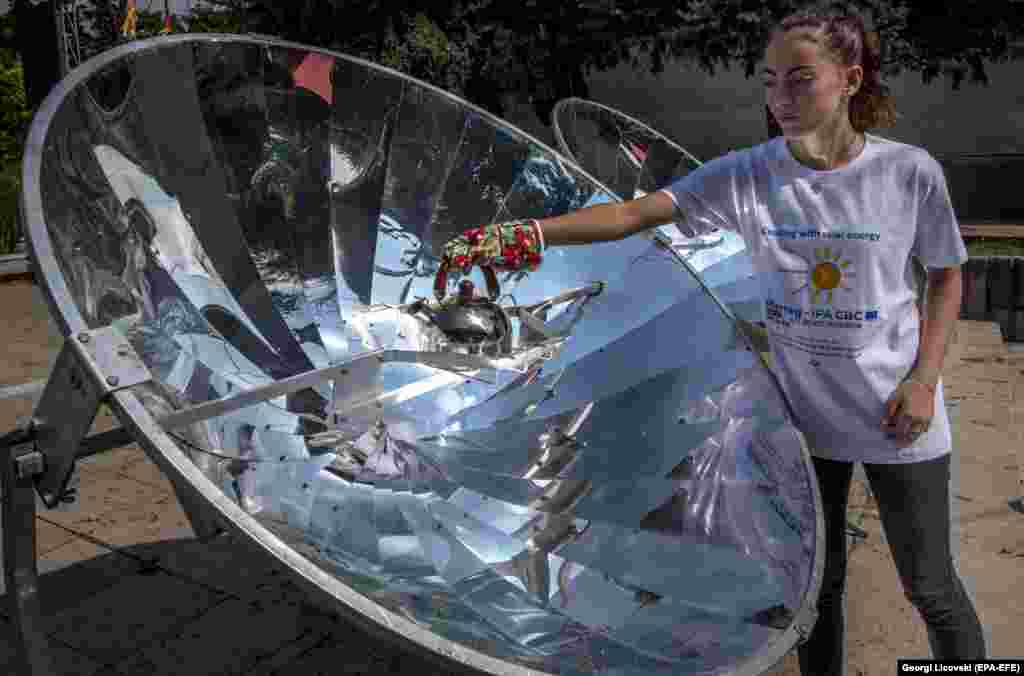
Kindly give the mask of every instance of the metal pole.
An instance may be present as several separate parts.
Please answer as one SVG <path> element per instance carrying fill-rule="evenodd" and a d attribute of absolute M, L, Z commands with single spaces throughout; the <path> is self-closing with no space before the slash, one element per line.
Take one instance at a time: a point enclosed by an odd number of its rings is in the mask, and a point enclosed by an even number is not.
<path fill-rule="evenodd" d="M 53 16 L 58 54 L 58 65 L 60 78 L 66 76 L 69 70 L 67 47 L 65 43 L 63 7 L 62 7 L 64 0 L 51 0 L 51 8 Z"/>
<path fill-rule="evenodd" d="M 49 641 L 44 629 L 38 591 L 38 572 L 36 558 L 36 532 L 35 528 L 36 502 L 34 479 L 43 470 L 43 456 L 35 448 L 33 430 L 29 426 L 0 438 L 0 471 L 2 475 L 3 505 L 2 509 L 3 553 L 7 597 L 15 632 L 15 652 L 13 668 L 10 672 L 30 676 L 56 676 L 49 651 Z"/>

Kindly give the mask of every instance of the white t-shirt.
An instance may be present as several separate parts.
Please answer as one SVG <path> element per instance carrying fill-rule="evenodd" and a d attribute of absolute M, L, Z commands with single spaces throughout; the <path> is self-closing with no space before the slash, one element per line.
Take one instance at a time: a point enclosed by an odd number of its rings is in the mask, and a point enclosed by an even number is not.
<path fill-rule="evenodd" d="M 916 360 L 920 334 L 912 256 L 929 268 L 955 267 L 968 259 L 941 166 L 923 149 L 868 134 L 865 149 L 845 167 L 821 172 L 796 162 L 782 137 L 710 161 L 665 188 L 684 217 L 676 224 L 687 237 L 717 227 L 738 231 L 743 237 L 759 274 L 776 372 L 814 455 L 836 460 L 876 463 L 907 463 L 935 458 L 951 451 L 951 434 L 940 381 L 931 428 L 910 447 L 902 450 L 881 428 L 886 402 Z"/>

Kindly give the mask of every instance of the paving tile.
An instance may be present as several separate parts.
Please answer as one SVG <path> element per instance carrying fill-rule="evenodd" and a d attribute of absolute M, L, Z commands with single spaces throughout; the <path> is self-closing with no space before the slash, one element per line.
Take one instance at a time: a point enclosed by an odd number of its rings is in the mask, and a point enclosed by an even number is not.
<path fill-rule="evenodd" d="M 72 565 L 51 570 L 57 565 L 45 559 L 39 562 L 38 594 L 42 613 L 45 617 L 53 616 L 77 605 L 93 595 L 116 584 L 128 576 L 136 574 L 139 570 L 139 564 L 120 556 L 108 553 L 98 557 L 78 562 Z M 7 616 L 8 606 L 6 598 L 0 598 L 0 614 Z"/>
<path fill-rule="evenodd" d="M 959 320 L 956 325 L 955 341 L 967 351 L 979 354 L 985 353 L 994 354 L 1001 354 L 1007 352 L 999 323 L 992 322 L 967 320 Z"/>
<path fill-rule="evenodd" d="M 102 665 L 78 651 L 72 649 L 60 642 L 51 638 L 49 642 L 51 664 L 57 674 L 72 676 L 96 676 L 98 671 L 102 669 Z M 14 674 L 14 661 L 16 657 L 18 648 L 15 644 L 14 629 L 13 625 L 6 618 L 0 618 L 0 673 L 9 674 Z"/>
<path fill-rule="evenodd" d="M 39 566 L 48 565 L 52 568 L 61 568 L 88 561 L 97 557 L 101 557 L 112 553 L 111 551 L 80 538 L 75 537 L 68 543 L 58 548 L 49 551 L 39 557 Z"/>
<path fill-rule="evenodd" d="M 127 465 L 120 473 L 121 475 L 135 480 L 141 483 L 155 487 L 169 493 L 173 493 L 173 487 L 169 479 L 149 457 L 142 453 L 135 461 Z"/>
<path fill-rule="evenodd" d="M 26 420 L 32 416 L 34 409 L 34 403 L 31 399 L 21 398 L 15 399 L 4 399 L 0 400 L 0 434 L 4 434 L 15 429 L 23 420 Z"/>
<path fill-rule="evenodd" d="M 1005 434 L 1009 431 L 1011 424 L 1011 411 L 1007 402 L 996 402 L 989 400 L 966 400 L 961 403 L 960 417 L 963 422 L 993 428 Z M 1004 439 L 1000 442 L 1005 446 L 1008 440 Z"/>
<path fill-rule="evenodd" d="M 136 443 L 120 448 L 111 450 L 101 454 L 84 459 L 79 464 L 84 475 L 94 476 L 113 476 L 133 479 L 141 483 L 149 485 L 169 493 L 173 490 L 169 481 L 156 465 Z"/>
<path fill-rule="evenodd" d="M 85 473 L 96 474 L 117 474 L 124 471 L 124 469 L 138 462 L 146 455 L 136 443 L 132 445 L 114 449 L 79 460 L 76 465 Z"/>
<path fill-rule="evenodd" d="M 113 667 L 103 667 L 92 676 L 126 676 Z"/>
<path fill-rule="evenodd" d="M 44 561 L 52 552 L 59 551 L 76 540 L 75 536 L 62 529 L 43 521 L 36 520 L 36 555 L 37 561 Z M 0 596 L 6 592 L 5 581 L 2 574 L 0 574 Z M 0 540 L 0 562 L 3 562 L 3 544 Z M 0 614 L 6 614 L 6 609 L 0 606 Z M 2 524 L 0 524 L 0 532 L 2 532 Z"/>
<path fill-rule="evenodd" d="M 274 676 L 334 676 L 377 675 L 391 673 L 391 657 L 371 653 L 364 644 L 355 647 L 352 642 L 327 639 L 318 646 L 286 666 L 274 672 Z M 421 671 L 425 665 L 419 660 L 418 666 Z M 428 673 L 437 674 L 436 670 Z"/>
<path fill-rule="evenodd" d="M 183 534 L 191 534 L 190 522 L 173 494 L 130 479 L 114 475 L 98 475 L 91 478 L 89 483 L 83 483 L 73 509 L 62 512 L 42 512 L 39 519 L 58 523 L 76 532 L 91 536 L 116 547 L 181 538 Z M 44 555 L 57 554 L 57 549 L 68 544 L 70 540 L 63 538 L 44 550 Z M 50 529 L 59 530 L 47 524 Z M 68 553 L 66 548 L 60 554 Z"/>
<path fill-rule="evenodd" d="M 1015 469 L 1018 461 L 1017 451 L 1008 444 L 1006 433 L 989 425 L 977 424 L 964 419 L 959 423 L 954 443 L 958 451 L 959 473 L 959 483 L 961 494 L 958 507 L 961 521 L 966 524 L 974 520 L 1007 512 L 1006 501 L 1015 495 L 1017 490 L 1017 473 Z M 979 456 L 962 449 L 986 448 L 985 455 Z M 993 467 L 1004 468 L 993 473 Z M 973 493 L 966 487 L 975 486 Z"/>
<path fill-rule="evenodd" d="M 307 629 L 298 639 L 281 647 L 276 653 L 266 659 L 260 661 L 250 667 L 247 676 L 271 676 L 278 673 L 292 663 L 298 660 L 325 640 L 329 635 L 319 631 Z"/>
<path fill-rule="evenodd" d="M 75 539 L 74 535 L 67 532 L 67 531 L 49 523 L 36 519 L 36 546 L 37 556 L 42 556 L 51 551 L 60 548 Z"/>
<path fill-rule="evenodd" d="M 125 578 L 118 584 L 93 595 L 76 606 L 49 619 L 49 631 L 54 637 L 107 663 L 113 663 L 136 652 L 153 641 L 175 631 L 219 602 L 223 597 L 194 584 L 187 583 L 163 573 L 150 575 L 135 575 Z"/>
<path fill-rule="evenodd" d="M 3 321 L 4 331 L 5 366 L 0 377 L 0 386 L 14 385 L 46 377 L 63 343 L 63 338 L 50 316 L 41 292 L 36 285 L 26 282 L 10 282 L 2 284 L 4 311 Z"/>
<path fill-rule="evenodd" d="M 51 521 L 59 523 L 75 530 L 94 535 L 133 514 L 141 512 L 155 513 L 168 508 L 177 500 L 167 491 L 114 474 L 100 473 L 83 473 L 74 503 L 64 510 L 56 511 L 46 510 L 39 513 Z"/>
<path fill-rule="evenodd" d="M 187 517 L 175 501 L 172 507 L 162 511 L 156 510 L 140 510 L 120 513 L 96 535 L 105 542 L 115 547 L 128 547 L 144 543 L 159 543 L 171 540 L 179 540 L 194 536 Z"/>
<path fill-rule="evenodd" d="M 199 618 L 191 621 L 175 636 L 157 641 L 142 651 L 141 656 L 155 665 L 154 676 L 175 676 L 182 674 L 201 676 L 248 674 L 258 661 L 271 657 L 285 646 L 297 640 L 303 633 L 300 608 L 295 604 L 285 602 L 268 594 L 259 600 L 227 599 L 212 607 Z"/>
<path fill-rule="evenodd" d="M 117 676 L 153 676 L 157 669 L 156 665 L 140 653 L 136 653 L 123 659 L 116 664 L 116 672 Z"/>
<path fill-rule="evenodd" d="M 241 598 L 258 597 L 261 589 L 269 585 L 278 583 L 286 577 L 282 566 L 273 564 L 269 556 L 255 554 L 228 535 L 222 535 L 207 541 L 191 539 L 161 552 L 160 565 L 164 568 L 201 583 L 206 584 Z"/>
<path fill-rule="evenodd" d="M 1014 368 L 1004 362 L 993 359 L 981 361 L 964 363 L 955 368 L 943 369 L 943 379 L 966 381 L 981 387 L 985 387 L 998 383 L 1007 384 L 1012 382 L 1015 377 Z"/>

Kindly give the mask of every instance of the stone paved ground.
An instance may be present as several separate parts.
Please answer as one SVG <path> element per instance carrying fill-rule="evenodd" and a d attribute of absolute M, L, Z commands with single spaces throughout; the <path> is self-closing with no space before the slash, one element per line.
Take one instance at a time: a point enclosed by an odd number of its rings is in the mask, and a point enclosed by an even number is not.
<path fill-rule="evenodd" d="M 87 676 L 274 674 L 311 676 L 317 674 L 439 673 L 437 668 L 314 609 L 282 573 L 253 558 L 228 538 L 196 541 L 167 481 L 138 447 L 131 446 L 83 461 L 80 466 L 82 480 L 79 503 L 62 512 L 42 511 L 37 522 L 39 567 L 44 571 L 40 587 L 47 628 L 59 673 Z M 1024 517 L 1009 511 L 1006 499 L 1022 493 L 1020 443 L 1024 428 L 1024 395 L 1021 391 L 1024 354 L 1009 354 L 991 324 L 960 324 L 960 339 L 951 357 L 947 380 L 955 420 L 960 463 L 955 515 L 959 525 L 960 567 L 988 630 L 992 655 L 1024 657 L 1019 638 L 1024 621 Z M 894 673 L 896 657 L 928 657 L 924 629 L 900 589 L 870 495 L 856 482 L 850 512 L 870 536 L 851 553 L 849 611 L 850 676 L 881 676 Z M 45 378 L 61 343 L 34 286 L 26 283 L 0 284 L 0 330 L 7 358 L 0 366 L 0 388 Z M 32 413 L 31 397 L 0 400 L 0 432 L 12 428 L 18 418 Z M 135 560 L 109 552 L 64 530 L 61 526 L 91 535 L 141 558 L 159 557 L 158 569 L 148 571 Z M 12 650 L 5 603 L 0 611 L 0 674 L 5 674 Z M 795 660 L 791 655 L 771 674 L 796 676 Z M 110 428 L 110 417 L 101 414 L 96 431 Z"/>

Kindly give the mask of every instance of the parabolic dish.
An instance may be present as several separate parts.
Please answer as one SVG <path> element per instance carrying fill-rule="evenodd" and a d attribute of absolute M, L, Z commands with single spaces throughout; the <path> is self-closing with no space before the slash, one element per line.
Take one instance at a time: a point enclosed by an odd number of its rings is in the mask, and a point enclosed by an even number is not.
<path fill-rule="evenodd" d="M 494 674 L 756 674 L 778 662 L 812 621 L 822 558 L 820 505 L 807 451 L 771 375 L 720 303 L 674 250 L 644 236 L 589 246 L 552 248 L 538 272 L 501 276 L 502 295 L 492 313 L 497 338 L 470 343 L 443 329 L 420 299 L 430 297 L 439 246 L 455 233 L 480 223 L 552 215 L 615 196 L 580 168 L 517 129 L 454 96 L 390 70 L 342 55 L 262 38 L 182 34 L 123 45 L 80 66 L 54 90 L 33 120 L 24 167 L 23 212 L 38 276 L 66 338 L 101 329 L 117 332 L 145 363 L 150 380 L 115 391 L 110 406 L 151 457 L 225 526 L 288 568 L 309 591 L 363 625 L 438 660 Z"/>
<path fill-rule="evenodd" d="M 560 150 L 592 176 L 622 199 L 632 199 L 661 189 L 700 166 L 702 162 L 681 145 L 638 119 L 605 104 L 574 97 L 560 100 L 552 110 L 552 125 Z M 697 237 L 684 237 L 675 225 L 664 225 L 654 230 L 675 248 L 737 317 L 749 321 L 764 320 L 759 286 L 752 258 L 738 232 L 721 230 Z"/>

